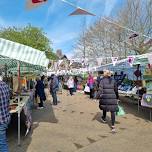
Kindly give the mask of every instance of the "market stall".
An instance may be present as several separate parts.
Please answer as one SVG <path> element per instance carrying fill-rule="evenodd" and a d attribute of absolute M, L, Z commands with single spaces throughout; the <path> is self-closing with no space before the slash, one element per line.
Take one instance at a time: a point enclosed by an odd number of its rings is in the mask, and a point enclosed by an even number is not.
<path fill-rule="evenodd" d="M 152 119 L 152 115 L 151 117 L 152 111 L 152 53 L 148 53 L 146 54 L 130 56 L 125 59 L 124 59 L 117 61 L 116 59 L 115 63 L 112 63 L 101 66 L 97 68 L 97 71 L 101 71 L 105 69 L 108 69 L 114 72 L 114 78 L 117 82 L 119 87 L 118 86 L 120 97 L 121 95 L 121 99 L 128 101 L 128 99 L 133 103 L 139 104 L 138 105 L 138 112 L 140 107 L 145 107 L 143 108 L 149 109 L 150 113 L 150 120 Z"/>
<path fill-rule="evenodd" d="M 152 120 L 152 53 L 146 53 L 148 54 L 144 54 L 137 57 L 136 58 L 134 62 L 134 65 L 140 65 L 144 67 L 143 77 L 142 81 L 142 85 L 144 88 L 142 95 L 143 94 L 139 99 L 138 102 L 138 112 L 141 106 L 142 107 L 149 109 L 150 113 L 150 120 Z"/>
<path fill-rule="evenodd" d="M 49 61 L 46 57 L 44 52 L 40 51 L 24 45 L 7 40 L 0 38 L 0 66 L 3 67 L 2 73 L 2 75 L 4 71 L 4 75 L 6 83 L 8 79 L 11 76 L 14 80 L 14 85 L 17 84 L 15 88 L 15 86 L 11 87 L 10 83 L 9 85 L 12 90 L 10 104 L 10 113 L 12 114 L 17 113 L 18 115 L 18 145 L 20 145 L 20 114 L 23 109 L 26 116 L 26 121 L 27 129 L 26 134 L 27 134 L 31 126 L 31 117 L 30 112 L 29 105 L 32 101 L 32 95 L 33 91 L 31 90 L 29 91 L 21 86 L 21 80 L 24 85 L 25 83 L 25 75 L 28 73 L 33 73 L 37 74 L 43 71 L 46 71 Z M 21 74 L 21 72 L 23 74 L 23 78 Z"/>

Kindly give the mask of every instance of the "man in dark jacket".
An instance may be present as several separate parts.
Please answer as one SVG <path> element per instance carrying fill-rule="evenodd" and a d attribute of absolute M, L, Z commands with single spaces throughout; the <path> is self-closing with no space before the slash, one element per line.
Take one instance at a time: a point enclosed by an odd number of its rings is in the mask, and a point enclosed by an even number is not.
<path fill-rule="evenodd" d="M 43 109 L 43 103 L 46 99 L 45 92 L 44 91 L 45 87 L 44 84 L 44 80 L 45 76 L 43 76 L 42 75 L 41 80 L 38 80 L 36 86 L 36 94 L 40 99 L 40 101 L 38 109 Z"/>
<path fill-rule="evenodd" d="M 50 87 L 50 92 L 52 95 L 53 101 L 53 105 L 57 105 L 57 92 L 59 88 L 59 82 L 57 76 L 55 76 L 54 74 L 52 75 L 51 76 L 50 85 L 49 83 Z"/>
<path fill-rule="evenodd" d="M 100 81 L 99 90 L 97 96 L 98 99 L 100 99 L 99 103 L 99 107 L 102 111 L 103 109 L 103 115 L 101 119 L 105 124 L 106 120 L 106 114 L 109 110 L 111 112 L 112 128 L 113 133 L 115 130 L 115 112 L 117 111 L 118 107 L 117 98 L 118 100 L 118 90 L 117 85 L 113 79 L 111 77 L 111 72 L 109 70 L 105 70 L 107 71 L 104 71 L 104 76 L 102 80 Z"/>

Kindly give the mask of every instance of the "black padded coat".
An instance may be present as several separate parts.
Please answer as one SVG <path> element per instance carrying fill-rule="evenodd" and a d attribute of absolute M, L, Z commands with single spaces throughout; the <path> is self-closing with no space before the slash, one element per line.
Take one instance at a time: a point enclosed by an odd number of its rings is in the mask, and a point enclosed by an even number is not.
<path fill-rule="evenodd" d="M 100 81 L 99 90 L 97 94 L 97 98 L 100 99 L 99 104 L 99 108 L 102 110 L 110 111 L 114 111 L 114 112 L 118 110 L 118 106 L 117 99 L 119 98 L 118 93 L 118 88 L 116 82 L 110 77 L 102 77 L 104 78 Z"/>

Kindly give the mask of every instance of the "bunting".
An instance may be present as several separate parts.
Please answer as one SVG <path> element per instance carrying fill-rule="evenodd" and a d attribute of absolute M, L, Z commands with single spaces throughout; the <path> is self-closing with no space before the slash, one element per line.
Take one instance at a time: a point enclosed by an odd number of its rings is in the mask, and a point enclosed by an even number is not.
<path fill-rule="evenodd" d="M 95 14 L 89 12 L 83 9 L 79 8 L 78 8 L 68 16 L 79 15 L 88 15 L 95 16 Z"/>
<path fill-rule="evenodd" d="M 115 66 L 118 60 L 118 57 L 111 57 L 112 62 L 113 66 Z"/>
<path fill-rule="evenodd" d="M 49 0 L 27 0 L 26 4 L 26 8 L 29 10 L 30 10 L 43 4 L 47 2 Z"/>
<path fill-rule="evenodd" d="M 127 59 L 129 64 L 132 68 L 133 64 L 135 57 L 133 56 L 128 56 L 128 57 Z"/>

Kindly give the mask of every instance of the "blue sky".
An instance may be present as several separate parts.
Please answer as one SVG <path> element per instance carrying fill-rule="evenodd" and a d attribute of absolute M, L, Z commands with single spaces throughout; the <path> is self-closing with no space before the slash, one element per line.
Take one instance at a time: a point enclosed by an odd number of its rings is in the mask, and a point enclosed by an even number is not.
<path fill-rule="evenodd" d="M 62 49 L 63 51 L 67 56 L 71 56 L 73 52 L 76 41 L 84 28 L 84 21 L 86 20 L 86 25 L 85 27 L 89 27 L 92 24 L 99 18 L 103 16 L 114 16 L 117 12 L 122 6 L 124 4 L 125 0 L 66 0 L 93 13 L 97 15 L 95 17 L 91 16 L 68 16 L 69 14 L 75 10 L 76 9 L 64 3 L 60 0 L 50 0 L 45 4 L 38 7 L 32 10 L 26 10 L 26 0 L 0 0 L 0 27 L 17 26 L 19 26 L 18 27 L 27 25 L 29 23 L 33 25 L 38 27 L 43 28 L 43 29 L 47 35 L 47 36 L 53 43 L 53 48 L 54 50 L 58 49 Z"/>

